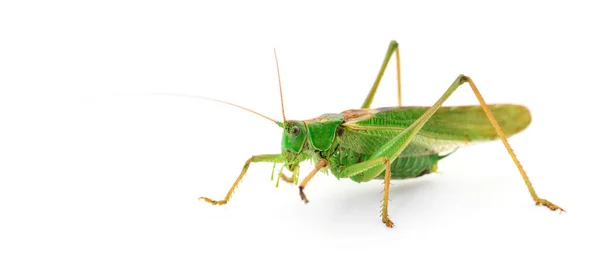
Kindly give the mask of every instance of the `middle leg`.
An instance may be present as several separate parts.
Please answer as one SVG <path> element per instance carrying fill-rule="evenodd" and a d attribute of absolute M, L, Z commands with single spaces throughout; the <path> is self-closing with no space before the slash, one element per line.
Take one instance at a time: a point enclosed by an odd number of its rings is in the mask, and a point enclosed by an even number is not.
<path fill-rule="evenodd" d="M 391 161 L 387 160 L 385 162 L 386 170 L 384 178 L 384 189 L 383 191 L 384 195 L 382 203 L 382 209 L 381 214 L 382 222 L 388 227 L 393 228 L 394 224 L 389 218 L 388 209 L 389 195 L 389 191 L 391 179 L 391 171 L 390 162 Z"/>

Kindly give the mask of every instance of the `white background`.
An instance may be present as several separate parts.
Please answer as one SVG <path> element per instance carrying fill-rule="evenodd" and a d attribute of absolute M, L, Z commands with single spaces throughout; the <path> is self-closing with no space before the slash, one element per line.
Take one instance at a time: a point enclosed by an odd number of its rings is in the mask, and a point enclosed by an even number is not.
<path fill-rule="evenodd" d="M 417 4 L 371 2 L 367 4 L 308 2 L 291 3 L 251 1 L 209 4 L 192 1 L 38 1 L 6 1 L 0 4 L 0 258 L 240 258 L 311 258 L 329 256 L 340 258 L 500 257 L 529 256 L 536 258 L 597 258 L 598 231 L 597 96 L 600 53 L 598 6 L 571 1 L 567 4 L 525 1 L 495 3 L 421 1 Z M 219 208 L 197 200 L 198 195 L 222 199 L 250 155 L 280 152 L 280 129 L 269 121 L 229 106 L 191 98 L 150 95 L 157 92 L 208 96 L 233 102 L 281 120 L 273 47 L 278 48 L 287 118 L 304 120 L 325 113 L 359 107 L 371 86 L 390 40 L 400 41 L 405 105 L 431 105 L 461 72 L 472 77 L 489 103 L 516 103 L 528 106 L 534 118 L 530 127 L 510 140 L 540 196 L 552 201 L 569 211 L 561 214 L 534 205 L 519 175 L 500 142 L 476 145 L 460 150 L 440 163 L 440 174 L 392 184 L 390 214 L 397 226 L 389 230 L 379 221 L 381 181 L 362 184 L 318 174 L 305 189 L 311 204 L 301 203 L 296 185 L 282 184 L 278 189 L 270 179 L 271 164 L 254 164 L 230 203 Z M 393 70 L 388 70 L 373 106 L 395 106 Z M 448 105 L 477 104 L 474 97 L 466 86 L 449 98 Z M 311 170 L 309 163 L 302 165 L 302 176 Z"/>

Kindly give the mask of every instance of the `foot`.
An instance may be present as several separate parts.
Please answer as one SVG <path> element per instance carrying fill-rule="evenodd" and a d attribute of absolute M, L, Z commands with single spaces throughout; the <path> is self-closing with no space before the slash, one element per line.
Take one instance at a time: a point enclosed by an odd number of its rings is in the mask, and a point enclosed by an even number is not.
<path fill-rule="evenodd" d="M 300 196 L 302 200 L 306 203 L 308 203 L 309 202 L 307 198 L 306 197 L 306 196 L 303 191 L 303 187 L 301 186 L 300 185 L 299 190 Z"/>
<path fill-rule="evenodd" d="M 217 201 L 204 197 L 200 197 L 197 199 L 201 201 L 203 200 L 214 205 L 223 205 L 227 203 L 227 201 L 225 200 L 221 200 Z"/>
<path fill-rule="evenodd" d="M 536 205 L 541 205 L 545 206 L 551 210 L 553 211 L 558 210 L 560 210 L 560 212 L 567 212 L 560 207 L 556 205 L 545 199 L 538 198 L 536 202 Z"/>
<path fill-rule="evenodd" d="M 392 228 L 394 227 L 394 223 L 386 216 L 382 218 L 382 221 L 387 227 Z"/>

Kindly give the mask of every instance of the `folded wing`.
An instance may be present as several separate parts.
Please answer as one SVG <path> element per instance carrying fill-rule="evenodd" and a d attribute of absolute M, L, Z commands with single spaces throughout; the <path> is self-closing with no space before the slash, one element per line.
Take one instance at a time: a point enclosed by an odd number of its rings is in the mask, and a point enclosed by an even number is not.
<path fill-rule="evenodd" d="M 499 137 L 480 106 L 454 106 L 452 107 L 441 107 L 423 127 L 414 139 L 400 155 L 402 157 L 426 155 L 451 151 L 474 142 L 495 140 Z M 430 107 L 390 107 L 370 110 L 351 110 L 343 112 L 346 118 L 342 126 L 343 131 L 340 137 L 340 144 L 344 147 L 363 154 L 372 154 L 382 145 L 407 128 L 425 112 Z M 530 111 L 525 107 L 520 105 L 506 104 L 488 105 L 507 137 L 515 134 L 526 128 L 531 122 Z"/>

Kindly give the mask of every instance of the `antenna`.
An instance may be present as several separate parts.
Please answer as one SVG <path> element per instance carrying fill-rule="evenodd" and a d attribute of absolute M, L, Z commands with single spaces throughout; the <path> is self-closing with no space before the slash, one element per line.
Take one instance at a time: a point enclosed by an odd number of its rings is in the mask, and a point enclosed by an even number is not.
<path fill-rule="evenodd" d="M 281 102 L 281 106 L 283 118 L 283 122 L 286 122 L 286 120 L 284 108 L 284 104 L 282 92 L 282 87 L 280 74 L 278 62 L 277 56 L 275 48 L 274 49 L 274 54 L 276 63 L 277 71 L 279 86 L 280 98 Z"/>
<path fill-rule="evenodd" d="M 255 111 L 245 107 L 239 105 L 224 101 L 216 99 L 200 96 L 172 93 L 156 93 L 152 95 L 163 95 L 178 96 L 183 97 L 194 98 L 212 101 L 221 103 L 236 107 L 250 112 L 269 120 L 276 123 L 276 124 L 280 124 L 281 123 L 273 119 Z"/>

